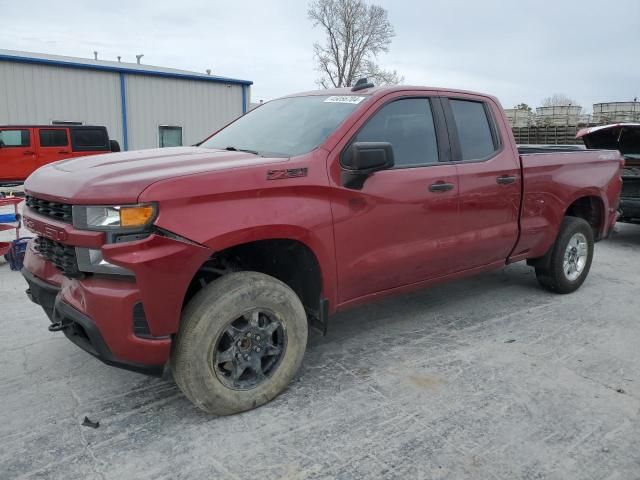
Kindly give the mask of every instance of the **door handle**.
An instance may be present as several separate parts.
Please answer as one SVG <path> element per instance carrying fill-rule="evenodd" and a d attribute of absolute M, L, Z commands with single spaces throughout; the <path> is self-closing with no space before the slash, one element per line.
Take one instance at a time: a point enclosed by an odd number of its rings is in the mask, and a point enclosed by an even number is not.
<path fill-rule="evenodd" d="M 454 188 L 454 184 L 440 181 L 433 184 L 429 186 L 429 191 L 432 192 L 436 193 L 441 192 L 445 192 L 453 189 Z"/>
<path fill-rule="evenodd" d="M 516 176 L 503 175 L 498 177 L 497 176 L 496 182 L 501 185 L 507 185 L 512 184 L 516 182 L 517 178 Z"/>
<path fill-rule="evenodd" d="M 36 153 L 33 151 L 25 151 L 24 150 L 23 155 L 32 155 Z"/>

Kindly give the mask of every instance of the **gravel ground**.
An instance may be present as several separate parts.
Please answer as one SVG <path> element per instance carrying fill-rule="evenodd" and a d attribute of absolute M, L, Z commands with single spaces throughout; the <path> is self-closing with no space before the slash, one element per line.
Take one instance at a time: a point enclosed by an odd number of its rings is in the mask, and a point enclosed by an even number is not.
<path fill-rule="evenodd" d="M 0 478 L 91 479 L 185 479 L 308 478 L 543 479 L 639 479 L 640 470 L 640 226 L 618 225 L 615 237 L 599 244 L 589 279 L 577 293 L 559 297 L 538 288 L 533 271 L 522 263 L 488 274 L 355 309 L 334 318 L 327 337 L 312 335 L 301 373 L 285 393 L 261 409 L 230 417 L 212 417 L 194 409 L 173 383 L 107 367 L 67 341 L 61 334 L 49 334 L 45 314 L 25 298 L 22 276 L 0 264 L 0 403 Z M 80 426 L 85 415 L 101 424 L 97 429 Z"/>

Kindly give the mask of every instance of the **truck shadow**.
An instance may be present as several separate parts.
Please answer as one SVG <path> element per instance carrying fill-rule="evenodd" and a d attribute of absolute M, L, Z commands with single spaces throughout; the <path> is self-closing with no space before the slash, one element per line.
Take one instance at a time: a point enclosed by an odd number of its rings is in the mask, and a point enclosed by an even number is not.
<path fill-rule="evenodd" d="M 635 246 L 640 245 L 640 224 L 617 223 L 614 231 L 610 238 L 606 240 L 609 243 L 625 246 Z"/>
<path fill-rule="evenodd" d="M 366 364 L 372 351 L 380 351 L 405 342 L 409 335 L 413 338 L 435 336 L 476 326 L 515 308 L 525 308 L 549 302 L 549 294 L 539 288 L 532 269 L 521 263 L 497 271 L 360 306 L 331 317 L 328 335 L 324 337 L 311 328 L 302 371 L 290 389 L 288 401 L 297 403 L 295 391 L 316 390 L 322 370 L 330 360 L 353 364 Z M 106 416 L 104 423 L 113 415 L 111 426 L 127 430 L 134 417 L 136 423 L 154 422 L 160 411 L 163 418 L 163 429 L 174 422 L 199 424 L 218 417 L 205 414 L 189 403 L 172 381 L 140 376 L 140 381 L 131 386 L 130 378 L 122 378 L 130 390 L 111 398 L 107 397 L 91 403 L 96 417 Z M 104 382 L 117 382 L 120 376 L 139 375 L 105 366 L 95 365 L 101 372 L 94 372 L 91 378 L 102 377 Z M 496 308 L 495 297 L 516 299 Z M 263 407 L 241 416 L 259 415 L 270 408 Z"/>
<path fill-rule="evenodd" d="M 513 299 L 506 303 L 510 311 L 519 300 L 523 308 L 539 302 L 547 303 L 549 294 L 538 286 L 533 269 L 520 262 L 497 271 L 478 275 L 467 279 L 454 281 L 417 291 L 413 293 L 388 298 L 339 313 L 330 319 L 329 332 L 325 338 L 313 332 L 308 344 L 311 350 L 314 346 L 346 341 L 364 331 L 370 333 L 389 331 L 400 334 L 404 330 L 413 331 L 420 326 L 426 335 L 430 329 L 440 328 L 453 330 L 474 326 L 500 313 L 500 305 L 495 304 L 496 297 Z M 516 295 L 516 290 L 523 294 Z"/>

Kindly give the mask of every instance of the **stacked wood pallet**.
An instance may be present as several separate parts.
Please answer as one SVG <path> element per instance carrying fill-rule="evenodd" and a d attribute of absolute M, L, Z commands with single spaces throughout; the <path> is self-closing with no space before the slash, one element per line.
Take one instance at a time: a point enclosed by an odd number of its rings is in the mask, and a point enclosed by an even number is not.
<path fill-rule="evenodd" d="M 564 126 L 555 125 L 549 125 L 545 126 L 511 127 L 517 144 L 524 145 L 530 144 L 563 145 L 568 145 L 583 144 L 582 140 L 574 138 L 581 126 L 563 125 Z"/>

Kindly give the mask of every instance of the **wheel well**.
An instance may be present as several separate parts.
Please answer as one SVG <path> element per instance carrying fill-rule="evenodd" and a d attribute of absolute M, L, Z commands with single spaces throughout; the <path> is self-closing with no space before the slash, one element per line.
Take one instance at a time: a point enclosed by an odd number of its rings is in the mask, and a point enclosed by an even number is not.
<path fill-rule="evenodd" d="M 565 216 L 572 216 L 582 218 L 588 222 L 591 226 L 596 240 L 600 240 L 600 236 L 604 217 L 604 206 L 600 198 L 593 196 L 589 196 L 580 198 L 572 203 L 566 211 Z"/>
<path fill-rule="evenodd" d="M 309 247 L 299 241 L 287 239 L 268 239 L 237 245 L 216 253 L 200 267 L 194 276 L 187 290 L 184 301 L 184 305 L 201 289 L 209 283 L 226 274 L 237 271 L 257 271 L 274 277 L 285 283 L 298 295 L 307 311 L 313 314 L 317 314 L 321 298 L 322 282 L 320 266 L 315 255 Z"/>

